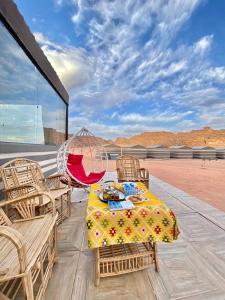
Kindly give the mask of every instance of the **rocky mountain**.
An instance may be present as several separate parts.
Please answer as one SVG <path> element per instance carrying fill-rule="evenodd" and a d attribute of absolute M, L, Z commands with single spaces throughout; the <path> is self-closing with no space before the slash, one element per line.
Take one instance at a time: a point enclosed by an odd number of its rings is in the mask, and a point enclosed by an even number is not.
<path fill-rule="evenodd" d="M 189 131 L 187 132 L 176 132 L 178 133 L 166 131 L 154 132 L 144 132 L 140 134 L 133 136 L 129 138 L 119 137 L 113 142 L 121 146 L 129 146 L 139 144 L 145 146 L 157 145 L 158 144 L 167 146 L 178 145 L 184 145 L 192 147 L 193 146 L 203 146 L 205 145 L 215 147 L 225 147 L 225 129 L 215 130 L 209 127 L 205 127 L 202 129 Z"/>

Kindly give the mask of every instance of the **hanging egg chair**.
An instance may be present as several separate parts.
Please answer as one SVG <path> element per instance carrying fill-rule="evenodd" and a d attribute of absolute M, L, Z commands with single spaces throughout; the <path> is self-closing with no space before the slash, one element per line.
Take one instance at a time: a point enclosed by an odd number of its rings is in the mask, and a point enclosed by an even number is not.
<path fill-rule="evenodd" d="M 95 137 L 87 128 L 83 128 L 62 144 L 58 151 L 57 158 L 57 164 L 58 172 L 62 174 L 68 174 L 62 178 L 63 183 L 68 184 L 74 187 L 80 188 L 81 187 L 86 187 L 92 184 L 100 182 L 103 178 L 107 170 L 108 162 L 108 157 L 100 139 L 100 138 Z"/>

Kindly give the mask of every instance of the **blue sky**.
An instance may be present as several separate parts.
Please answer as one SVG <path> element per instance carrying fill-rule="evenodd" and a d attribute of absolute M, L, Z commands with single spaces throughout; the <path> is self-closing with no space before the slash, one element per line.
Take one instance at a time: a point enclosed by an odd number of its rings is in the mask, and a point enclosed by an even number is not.
<path fill-rule="evenodd" d="M 100 0 L 45 0 L 33 1 L 15 0 L 27 23 L 70 94 L 70 131 L 75 132 L 84 125 L 97 134 L 107 138 L 114 138 L 118 136 L 128 136 L 145 131 L 156 131 L 161 130 L 184 131 L 210 126 L 217 129 L 225 127 L 225 1 L 215 0 L 167 0 L 116 0 L 112 1 Z"/>

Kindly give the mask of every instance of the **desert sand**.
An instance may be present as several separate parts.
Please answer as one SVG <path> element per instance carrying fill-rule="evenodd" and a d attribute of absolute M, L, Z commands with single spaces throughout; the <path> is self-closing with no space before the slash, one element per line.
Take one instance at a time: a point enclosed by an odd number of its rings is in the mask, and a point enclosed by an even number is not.
<path fill-rule="evenodd" d="M 210 161 L 206 161 L 205 167 L 202 160 L 181 160 L 172 160 L 174 159 L 166 160 L 155 160 L 141 160 L 141 167 L 148 168 L 149 172 L 153 175 L 179 188 L 193 196 L 197 197 L 215 207 L 225 211 L 225 160 Z M 115 171 L 115 161 L 109 161 L 109 171 Z"/>

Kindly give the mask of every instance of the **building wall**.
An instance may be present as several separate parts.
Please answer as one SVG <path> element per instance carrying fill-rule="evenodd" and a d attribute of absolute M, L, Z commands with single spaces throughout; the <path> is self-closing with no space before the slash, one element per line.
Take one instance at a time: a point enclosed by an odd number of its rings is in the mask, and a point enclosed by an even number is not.
<path fill-rule="evenodd" d="M 16 158 L 27 158 L 39 162 L 45 175 L 47 176 L 56 172 L 56 162 L 57 150 L 61 144 L 65 141 L 68 135 L 68 104 L 69 96 L 54 70 L 33 36 L 18 10 L 14 1 L 8 0 L 1 0 L 0 3 L 0 166 L 5 163 Z M 2 186 L 1 177 L 0 180 L 0 199 L 3 199 Z"/>
<path fill-rule="evenodd" d="M 12 142 L 36 144 L 56 145 L 61 143 L 65 140 L 66 134 L 66 122 L 67 112 L 66 114 L 67 105 L 60 97 L 31 61 L 20 46 L 9 32 L 2 22 L 0 22 L 0 87 L 0 141 L 7 142 Z"/>

